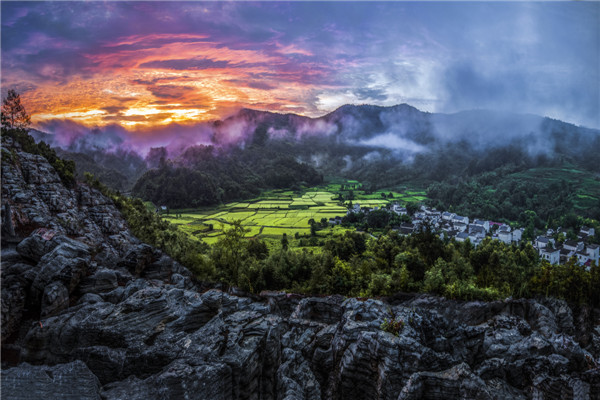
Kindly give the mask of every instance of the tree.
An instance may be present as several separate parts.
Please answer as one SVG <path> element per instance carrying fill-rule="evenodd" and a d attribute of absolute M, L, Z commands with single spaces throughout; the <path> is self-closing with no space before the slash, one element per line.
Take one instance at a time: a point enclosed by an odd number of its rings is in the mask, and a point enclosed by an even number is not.
<path fill-rule="evenodd" d="M 282 250 L 286 251 L 288 250 L 289 242 L 288 238 L 286 233 L 283 233 L 283 235 L 281 239 L 281 242 Z"/>
<path fill-rule="evenodd" d="M 407 202 L 405 206 L 409 214 L 412 215 L 419 210 L 419 204 L 418 202 L 410 201 L 408 202 Z"/>
<path fill-rule="evenodd" d="M 224 230 L 224 235 L 212 247 L 210 256 L 214 266 L 223 281 L 233 285 L 238 285 L 238 273 L 243 263 L 248 260 L 247 253 L 248 251 L 244 242 L 245 230 L 240 220 L 234 220 L 229 229 Z"/>
<path fill-rule="evenodd" d="M 1 109 L 1 122 L 3 128 L 14 129 L 26 131 L 30 123 L 30 118 L 21 102 L 20 95 L 13 89 L 9 89 L 7 96 L 3 101 Z"/>

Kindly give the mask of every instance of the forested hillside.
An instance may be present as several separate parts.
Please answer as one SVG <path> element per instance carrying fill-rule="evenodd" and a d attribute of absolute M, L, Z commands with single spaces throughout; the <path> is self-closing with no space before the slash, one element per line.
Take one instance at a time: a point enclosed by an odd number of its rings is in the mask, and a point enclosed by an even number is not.
<path fill-rule="evenodd" d="M 323 177 L 311 166 L 298 162 L 290 156 L 265 149 L 252 148 L 247 150 L 237 149 L 226 154 L 211 146 L 197 146 L 188 148 L 177 160 L 163 160 L 159 166 L 146 172 L 137 182 L 133 188 L 133 194 L 158 205 L 164 205 L 174 208 L 194 207 L 212 205 L 257 196 L 262 189 L 279 188 L 297 188 L 301 185 L 315 185 L 323 182 Z"/>
<path fill-rule="evenodd" d="M 417 181 L 424 187 L 431 185 L 429 196 L 438 207 L 446 209 L 451 207 L 488 218 L 518 220 L 524 210 L 535 210 L 544 221 L 562 214 L 573 205 L 577 214 L 597 218 L 598 211 L 595 178 L 600 171 L 600 135 L 597 131 L 538 116 L 475 111 L 447 115 L 425 113 L 407 105 L 388 107 L 348 105 L 322 117 L 313 119 L 292 114 L 279 114 L 243 109 L 227 119 L 210 124 L 213 146 L 190 146 L 180 154 L 169 148 L 154 149 L 166 159 L 155 171 L 147 173 L 136 185 L 135 193 L 147 199 L 180 207 L 212 204 L 257 195 L 257 188 L 295 187 L 304 183 L 317 182 L 316 176 L 320 174 L 361 180 L 368 189 L 390 188 L 411 181 Z M 572 176 L 560 173 L 558 179 L 531 179 L 518 175 L 537 168 L 548 168 L 552 171 L 569 170 L 582 172 L 571 186 Z M 171 186 L 178 194 L 172 197 L 164 192 L 167 176 L 172 182 Z M 189 187 L 191 181 L 205 188 L 200 191 Z M 240 133 L 232 138 L 232 130 Z"/>

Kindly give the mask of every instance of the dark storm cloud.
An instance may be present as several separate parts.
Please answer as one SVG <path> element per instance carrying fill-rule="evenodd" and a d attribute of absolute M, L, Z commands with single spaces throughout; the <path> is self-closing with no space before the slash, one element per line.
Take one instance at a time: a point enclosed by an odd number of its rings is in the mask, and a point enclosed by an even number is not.
<path fill-rule="evenodd" d="M 140 64 L 139 68 L 165 69 L 180 70 L 197 70 L 213 68 L 225 68 L 229 66 L 229 61 L 216 61 L 208 59 L 175 59 L 173 60 L 160 60 L 148 62 Z"/>
<path fill-rule="evenodd" d="M 228 82 L 233 84 L 247 87 L 256 89 L 267 90 L 272 90 L 276 88 L 276 86 L 263 81 L 247 80 L 249 81 L 237 79 L 230 79 L 232 80 L 228 80 Z"/>
<path fill-rule="evenodd" d="M 174 85 L 162 85 L 158 86 L 149 86 L 148 89 L 155 96 L 159 98 L 166 99 L 177 99 L 185 97 L 186 95 L 195 91 L 194 87 Z"/>
<path fill-rule="evenodd" d="M 128 109 L 124 106 L 108 106 L 106 107 L 101 108 L 101 110 L 105 111 L 110 114 L 114 114 L 119 113 Z"/>

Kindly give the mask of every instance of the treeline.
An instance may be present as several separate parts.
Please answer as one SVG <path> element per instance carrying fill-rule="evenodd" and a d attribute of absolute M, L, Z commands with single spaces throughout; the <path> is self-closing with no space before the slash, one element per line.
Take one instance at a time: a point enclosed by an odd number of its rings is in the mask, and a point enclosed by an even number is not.
<path fill-rule="evenodd" d="M 142 158 L 132 151 L 118 150 L 114 153 L 106 152 L 82 150 L 86 152 L 77 152 L 64 150 L 57 148 L 57 155 L 66 160 L 72 160 L 76 166 L 76 179 L 80 181 L 84 180 L 84 173 L 87 172 L 91 173 L 101 182 L 113 190 L 124 192 L 130 191 L 137 179 L 147 170 L 146 164 Z"/>
<path fill-rule="evenodd" d="M 40 155 L 47 159 L 59 176 L 64 185 L 70 188 L 74 186 L 76 181 L 75 176 L 76 167 L 73 161 L 59 158 L 54 149 L 41 140 L 38 144 L 30 135 L 27 134 L 26 130 L 2 126 L 2 136 L 12 139 L 14 143 L 19 145 L 23 151 L 33 154 Z"/>
<path fill-rule="evenodd" d="M 359 230 L 365 231 L 369 229 L 381 230 L 387 227 L 397 227 L 404 223 L 411 223 L 411 218 L 407 215 L 399 215 L 386 209 L 382 209 L 378 210 L 373 210 L 367 213 L 360 212 L 358 213 L 351 213 L 342 218 L 342 226 L 348 227 L 352 226 Z"/>
<path fill-rule="evenodd" d="M 300 163 L 290 156 L 261 149 L 235 149 L 230 152 L 223 152 L 211 146 L 196 146 L 188 148 L 176 161 L 162 159 L 156 169 L 149 170 L 138 180 L 133 188 L 134 195 L 161 205 L 177 208 L 208 206 L 258 196 L 263 189 L 282 188 L 298 189 L 303 185 L 311 186 L 323 183 L 323 177 L 313 168 L 306 164 Z"/>
<path fill-rule="evenodd" d="M 516 143 L 500 147 L 492 147 L 484 150 L 477 148 L 465 141 L 455 143 L 431 144 L 426 152 L 419 153 L 410 159 L 400 159 L 393 152 L 383 149 L 377 151 L 377 156 L 372 159 L 365 159 L 355 160 L 350 167 L 342 171 L 344 177 L 361 181 L 365 186 L 374 190 L 391 187 L 410 181 L 418 181 L 429 184 L 430 183 L 471 178 L 487 172 L 499 172 L 503 170 L 514 172 L 521 171 L 536 167 L 549 167 L 561 165 L 564 159 L 559 157 L 550 157 L 543 154 L 531 155 L 526 151 L 526 147 Z M 355 148 L 354 153 L 362 150 Z M 328 170 L 329 175 L 335 172 Z M 341 154 L 353 154 L 349 152 Z"/>
<path fill-rule="evenodd" d="M 508 246 L 501 242 L 487 238 L 476 249 L 468 242 L 445 242 L 431 232 L 425 231 L 409 236 L 402 236 L 393 231 L 376 238 L 369 238 L 364 234 L 350 231 L 326 241 L 321 252 L 287 250 L 287 241 L 278 249 L 271 251 L 258 239 L 244 240 L 244 230 L 240 224 L 235 224 L 208 252 L 206 258 L 209 268 L 204 268 L 205 272 L 215 274 L 200 277 L 204 279 L 215 279 L 255 293 L 265 290 L 283 290 L 311 294 L 340 294 L 350 296 L 383 296 L 403 292 L 428 292 L 454 299 L 474 300 L 494 300 L 509 297 L 553 296 L 577 303 L 600 305 L 600 268 L 594 265 L 589 271 L 572 260 L 565 265 L 550 266 L 545 260 L 540 260 L 534 248 L 529 244 Z"/>

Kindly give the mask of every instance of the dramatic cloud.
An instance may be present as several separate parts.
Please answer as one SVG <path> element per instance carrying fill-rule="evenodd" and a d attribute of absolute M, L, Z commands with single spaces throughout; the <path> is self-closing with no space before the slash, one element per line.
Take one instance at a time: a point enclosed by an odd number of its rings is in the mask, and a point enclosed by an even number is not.
<path fill-rule="evenodd" d="M 324 114 L 346 103 L 389 105 L 408 103 L 427 112 L 454 112 L 477 108 L 538 114 L 600 129 L 600 2 L 467 3 L 441 2 L 55 2 L 1 2 L 2 95 L 11 87 L 20 91 L 36 125 L 55 119 L 71 120 L 89 127 L 119 125 L 128 128 L 179 126 L 217 119 L 243 107 L 316 116 Z"/>
<path fill-rule="evenodd" d="M 176 59 L 172 60 L 158 60 L 144 63 L 139 65 L 140 68 L 162 69 L 183 70 L 193 70 L 217 68 L 225 68 L 229 65 L 229 61 L 215 61 L 208 59 Z"/>

